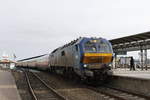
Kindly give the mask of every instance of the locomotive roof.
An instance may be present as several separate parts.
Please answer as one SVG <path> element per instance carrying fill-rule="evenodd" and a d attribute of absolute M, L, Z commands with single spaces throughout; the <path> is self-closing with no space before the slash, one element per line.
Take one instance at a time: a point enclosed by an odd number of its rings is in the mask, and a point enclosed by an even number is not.
<path fill-rule="evenodd" d="M 81 37 L 77 38 L 77 39 L 70 42 L 71 43 L 66 44 L 61 47 L 57 48 L 50 53 L 55 53 L 58 49 L 62 49 L 71 45 L 77 44 L 83 39 L 88 37 Z M 96 39 L 94 37 L 91 38 Z M 102 39 L 101 36 L 100 39 Z"/>
<path fill-rule="evenodd" d="M 58 49 L 62 49 L 71 45 L 73 45 L 79 42 L 83 37 L 81 37 L 77 38 L 77 39 L 70 42 L 71 43 L 66 44 L 61 47 L 57 48 L 50 53 L 52 53 L 56 52 Z"/>

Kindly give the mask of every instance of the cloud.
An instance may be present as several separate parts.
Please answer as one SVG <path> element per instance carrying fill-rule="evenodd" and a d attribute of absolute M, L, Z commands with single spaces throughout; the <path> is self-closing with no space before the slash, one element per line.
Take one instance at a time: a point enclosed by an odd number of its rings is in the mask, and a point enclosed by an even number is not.
<path fill-rule="evenodd" d="M 0 44 L 1 46 L 0 51 L 7 51 L 11 53 L 15 52 L 19 58 L 23 58 L 45 53 L 45 52 L 49 52 L 58 47 L 68 42 L 81 36 L 96 37 L 103 37 L 109 39 L 111 39 L 143 32 L 149 31 L 150 22 L 149 20 L 150 16 L 149 9 L 150 9 L 149 5 L 150 1 L 146 0 L 117 0 L 113 1 L 103 0 L 42 0 L 44 1 L 38 0 L 26 0 L 22 1 L 18 0 L 1 0 L 0 3 Z"/>

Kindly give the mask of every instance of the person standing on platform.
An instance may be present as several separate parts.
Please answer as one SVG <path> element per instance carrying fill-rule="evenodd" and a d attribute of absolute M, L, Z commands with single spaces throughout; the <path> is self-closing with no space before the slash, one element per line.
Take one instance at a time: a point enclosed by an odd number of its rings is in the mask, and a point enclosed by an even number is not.
<path fill-rule="evenodd" d="M 133 57 L 131 57 L 130 62 L 130 70 L 135 70 L 134 61 Z"/>

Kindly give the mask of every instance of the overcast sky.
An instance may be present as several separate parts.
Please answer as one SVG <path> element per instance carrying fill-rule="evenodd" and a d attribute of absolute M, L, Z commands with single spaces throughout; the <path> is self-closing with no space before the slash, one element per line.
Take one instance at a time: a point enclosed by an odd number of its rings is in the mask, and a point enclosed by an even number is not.
<path fill-rule="evenodd" d="M 80 36 L 97 37 L 103 37 L 109 39 L 113 39 L 134 34 L 143 32 L 150 31 L 150 0 L 0 0 L 0 56 L 4 51 L 10 55 L 15 53 L 18 59 L 29 57 L 50 52 L 56 48 Z"/>

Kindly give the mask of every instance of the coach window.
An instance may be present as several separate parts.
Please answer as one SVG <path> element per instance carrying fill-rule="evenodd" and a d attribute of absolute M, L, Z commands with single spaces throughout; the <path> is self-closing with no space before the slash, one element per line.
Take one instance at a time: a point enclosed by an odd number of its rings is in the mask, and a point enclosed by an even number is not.
<path fill-rule="evenodd" d="M 65 56 L 65 52 L 63 50 L 61 53 L 61 56 Z"/>

